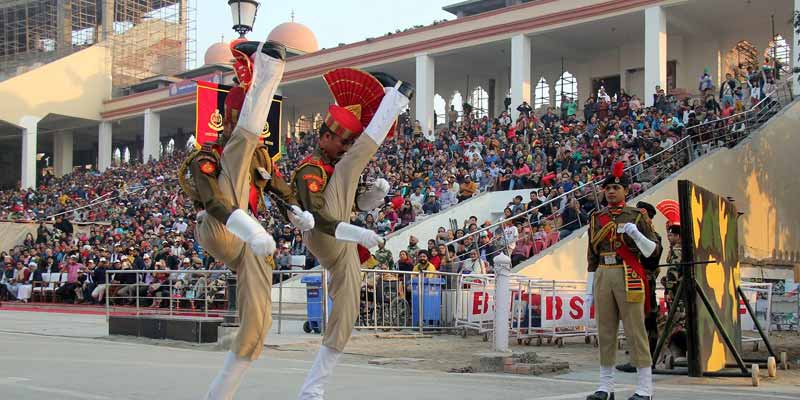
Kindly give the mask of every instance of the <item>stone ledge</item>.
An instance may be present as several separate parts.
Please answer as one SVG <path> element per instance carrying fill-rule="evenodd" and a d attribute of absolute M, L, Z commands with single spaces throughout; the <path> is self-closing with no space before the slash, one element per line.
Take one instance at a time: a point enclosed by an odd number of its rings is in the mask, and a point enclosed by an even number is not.
<path fill-rule="evenodd" d="M 474 355 L 472 363 L 472 369 L 474 372 L 493 373 L 503 373 L 523 375 L 540 375 L 552 373 L 557 373 L 569 370 L 569 363 L 562 361 L 552 361 L 544 357 L 539 356 L 534 352 L 521 352 L 519 353 L 479 353 Z"/>

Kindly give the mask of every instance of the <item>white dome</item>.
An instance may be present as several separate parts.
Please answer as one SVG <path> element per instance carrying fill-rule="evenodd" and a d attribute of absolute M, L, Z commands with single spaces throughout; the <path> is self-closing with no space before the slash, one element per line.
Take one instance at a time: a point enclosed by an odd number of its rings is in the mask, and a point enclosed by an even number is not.
<path fill-rule="evenodd" d="M 205 65 L 222 64 L 232 64 L 233 57 L 229 47 L 229 43 L 218 42 L 213 44 L 209 47 L 205 53 L 204 57 L 204 61 Z"/>
<path fill-rule="evenodd" d="M 313 33 L 309 28 L 302 24 L 294 22 L 287 22 L 279 25 L 272 30 L 268 36 L 268 40 L 280 43 L 290 49 L 304 53 L 310 53 L 319 50 L 317 39 Z"/>

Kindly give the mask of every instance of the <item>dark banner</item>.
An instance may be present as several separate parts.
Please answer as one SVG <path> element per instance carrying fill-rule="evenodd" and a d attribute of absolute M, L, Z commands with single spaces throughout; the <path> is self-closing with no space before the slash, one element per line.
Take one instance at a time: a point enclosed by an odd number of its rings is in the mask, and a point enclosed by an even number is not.
<path fill-rule="evenodd" d="M 733 203 L 724 197 L 709 191 L 689 181 L 679 181 L 679 201 L 681 208 L 682 234 L 684 254 L 689 262 L 705 262 L 692 267 L 697 286 L 708 297 L 711 307 L 719 318 L 724 329 L 739 352 L 741 352 L 741 328 L 739 298 L 736 288 L 740 285 L 740 270 L 738 256 L 738 213 Z M 694 317 L 694 321 L 688 322 L 697 329 L 691 333 L 697 346 L 690 346 L 689 360 L 700 373 L 718 371 L 736 362 L 731 352 L 727 349 L 723 337 L 717 329 L 710 314 L 698 294 L 693 293 L 694 299 L 688 302 L 695 312 L 689 312 L 687 317 Z"/>
<path fill-rule="evenodd" d="M 197 86 L 196 109 L 196 125 L 195 134 L 197 147 L 208 141 L 216 141 L 223 128 L 224 106 L 225 98 L 231 87 L 210 82 L 198 81 Z M 280 127 L 282 104 L 282 97 L 275 95 L 262 134 L 262 140 L 267 147 L 273 160 L 278 160 L 281 156 L 282 137 Z"/>

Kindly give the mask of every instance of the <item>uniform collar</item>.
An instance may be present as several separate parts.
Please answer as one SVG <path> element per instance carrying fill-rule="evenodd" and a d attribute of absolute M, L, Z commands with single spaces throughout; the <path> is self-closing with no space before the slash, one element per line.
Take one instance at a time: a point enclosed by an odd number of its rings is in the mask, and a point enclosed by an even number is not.
<path fill-rule="evenodd" d="M 335 163 L 329 159 L 321 149 L 322 148 L 318 148 L 313 153 L 315 157 L 319 159 L 325 164 L 330 165 L 334 165 Z"/>
<path fill-rule="evenodd" d="M 614 203 L 610 203 L 608 207 L 609 207 L 609 211 L 611 214 L 618 215 L 620 214 L 625 206 L 625 202 L 623 200 L 622 202 Z"/>

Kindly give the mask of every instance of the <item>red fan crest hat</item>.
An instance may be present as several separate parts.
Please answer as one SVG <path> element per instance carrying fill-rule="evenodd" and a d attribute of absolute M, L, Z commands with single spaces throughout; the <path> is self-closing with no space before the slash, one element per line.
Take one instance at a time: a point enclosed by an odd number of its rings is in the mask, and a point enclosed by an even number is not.
<path fill-rule="evenodd" d="M 357 107 L 344 107 L 334 104 L 329 107 L 325 120 L 325 124 L 331 132 L 344 139 L 355 138 L 359 136 L 363 131 L 363 127 L 359 118 L 359 111 Z"/>
<path fill-rule="evenodd" d="M 673 233 L 680 234 L 680 212 L 679 203 L 675 200 L 668 199 L 660 201 L 656 206 L 656 208 L 667 220 L 667 231 Z"/>
<path fill-rule="evenodd" d="M 338 68 L 325 73 L 323 77 L 337 104 L 330 106 L 325 121 L 327 128 L 337 135 L 345 139 L 357 138 L 375 115 L 385 92 L 384 88 L 378 79 L 366 72 L 351 68 Z"/>

